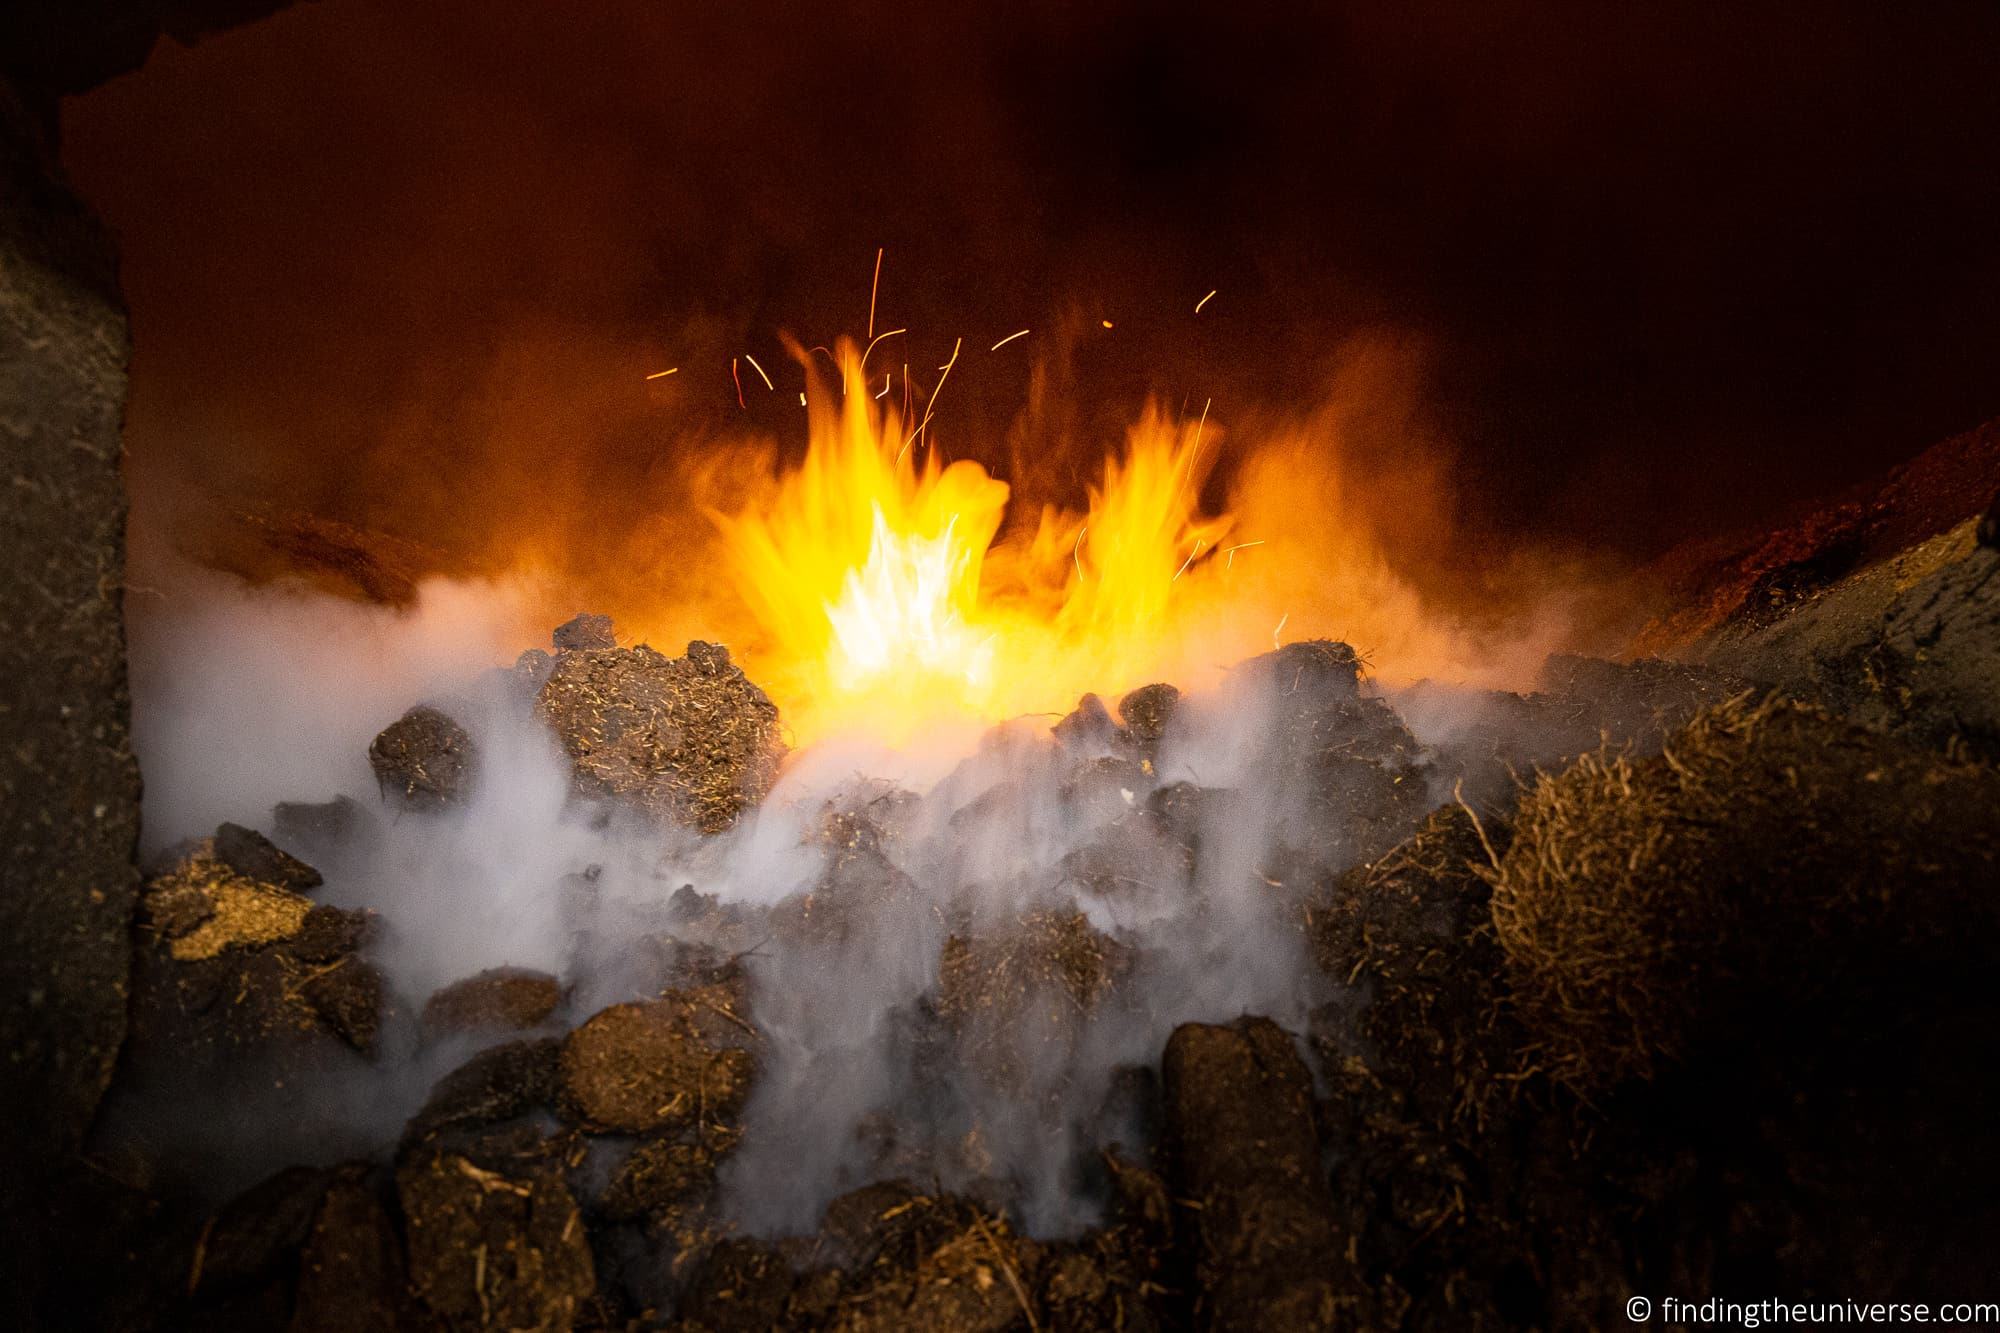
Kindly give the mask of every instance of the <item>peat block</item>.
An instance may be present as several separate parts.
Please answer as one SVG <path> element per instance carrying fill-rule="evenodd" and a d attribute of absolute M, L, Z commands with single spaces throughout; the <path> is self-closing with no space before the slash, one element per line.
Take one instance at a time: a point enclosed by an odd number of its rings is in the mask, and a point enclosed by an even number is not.
<path fill-rule="evenodd" d="M 728 983 L 669 991 L 657 1000 L 620 1004 L 600 1012 L 565 1038 L 560 1061 L 563 1104 L 575 1119 L 592 1130 L 637 1134 L 692 1128 L 700 1132 L 733 1124 L 748 1094 L 756 1063 L 751 1047 L 758 1037 L 744 1014 L 742 986 Z"/>
<path fill-rule="evenodd" d="M 553 1013 L 564 997 L 559 980 L 547 973 L 515 967 L 496 967 L 448 985 L 433 994 L 422 1009 L 422 1024 L 431 1033 L 487 1031 L 515 1031 L 537 1027 Z"/>
<path fill-rule="evenodd" d="M 536 700 L 536 712 L 555 732 L 571 762 L 575 790 L 584 797 L 613 799 L 707 833 L 720 832 L 771 789 L 786 748 L 779 735 L 777 709 L 768 696 L 733 664 L 725 647 L 695 640 L 682 658 L 668 658 L 649 647 L 579 649 L 561 654 Z"/>
<path fill-rule="evenodd" d="M 415 706 L 375 737 L 369 748 L 370 764 L 386 797 L 408 809 L 420 811 L 441 810 L 461 802 L 469 793 L 477 768 L 477 749 L 465 728 L 445 713 L 427 705 Z"/>
<path fill-rule="evenodd" d="M 1176 1029 L 1166 1047 L 1163 1072 L 1168 1138 L 1177 1193 L 1189 1202 L 1201 1325 L 1219 1330 L 1334 1329 L 1343 1302 L 1334 1277 L 1346 1269 L 1332 1222 L 1332 1202 L 1320 1159 L 1311 1078 L 1289 1035 L 1265 1018 L 1247 1018 L 1229 1026 L 1186 1024 Z"/>
<path fill-rule="evenodd" d="M 410 1291 L 446 1326 L 454 1329 L 521 1328 L 569 1329 L 595 1295 L 595 1269 L 583 1217 L 564 1180 L 560 1164 L 535 1154 L 480 1159 L 440 1149 L 414 1154 L 397 1169 L 397 1191 L 405 1221 Z"/>

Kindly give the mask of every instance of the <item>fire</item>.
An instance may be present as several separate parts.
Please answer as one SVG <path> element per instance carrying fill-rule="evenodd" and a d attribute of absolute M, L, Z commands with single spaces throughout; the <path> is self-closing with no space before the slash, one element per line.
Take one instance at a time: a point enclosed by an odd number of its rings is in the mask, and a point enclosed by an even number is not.
<path fill-rule="evenodd" d="M 752 653 L 802 742 L 850 731 L 898 744 L 952 720 L 990 721 L 1025 713 L 1067 711 L 1086 690 L 1113 691 L 1142 683 L 1168 668 L 1189 628 L 1220 604 L 1233 561 L 1216 559 L 1233 521 L 1200 513 L 1202 483 L 1215 455 L 1218 434 L 1206 418 L 1181 424 L 1149 412 L 1106 466 L 1083 514 L 1051 508 L 1004 531 L 1010 488 L 974 461 L 944 462 L 895 407 L 877 402 L 852 347 L 842 346 L 842 393 L 809 395 L 809 452 L 759 500 L 719 519 L 731 572 L 764 638 Z"/>

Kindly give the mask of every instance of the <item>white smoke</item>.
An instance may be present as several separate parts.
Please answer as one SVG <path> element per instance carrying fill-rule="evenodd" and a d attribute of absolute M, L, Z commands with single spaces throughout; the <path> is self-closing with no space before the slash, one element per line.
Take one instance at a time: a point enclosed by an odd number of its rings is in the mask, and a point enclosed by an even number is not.
<path fill-rule="evenodd" d="M 748 972 L 761 1061 L 741 1144 L 724 1167 L 727 1212 L 754 1232 L 807 1231 L 836 1194 L 898 1170 L 930 1172 L 944 1187 L 994 1189 L 1035 1234 L 1070 1233 L 1092 1220 L 1078 1171 L 1101 1146 L 1147 1135 L 1144 1079 L 1175 1025 L 1262 1013 L 1298 1031 L 1330 987 L 1309 963 L 1295 913 L 1268 873 L 1295 800 L 1264 760 L 1274 701 L 1249 688 L 1184 701 L 1148 772 L 1103 744 L 1062 747 L 1042 717 L 995 728 L 970 752 L 942 744 L 900 754 L 861 742 L 828 744 L 794 757 L 776 790 L 727 834 L 705 839 L 572 801 L 564 756 L 500 668 L 518 653 L 519 599 L 504 586 L 430 582 L 411 611 L 363 607 L 294 589 L 249 590 L 211 575 L 189 576 L 170 597 L 134 615 L 136 737 L 146 781 L 147 846 L 157 851 L 231 820 L 271 831 L 274 802 L 350 797 L 375 813 L 375 829 L 322 868 L 321 901 L 380 914 L 371 949 L 401 1013 L 377 1058 L 294 1092 L 293 1121 L 246 1149 L 250 1109 L 172 1127 L 181 1152 L 268 1167 L 390 1144 L 431 1084 L 469 1045 L 418 1041 L 411 1017 L 439 986 L 507 964 L 556 973 L 570 989 L 563 1024 L 658 986 L 658 942 L 674 935 L 740 958 Z M 1047 1003 L 1003 1016 L 1020 1068 L 999 1081 L 941 1055 L 935 1004 L 941 951 L 952 933 L 1008 931 L 1024 911 L 1075 908 L 1133 959 L 1128 976 L 1082 1024 L 1053 1022 Z M 365 758 L 370 738 L 417 702 L 437 702 L 471 731 L 480 756 L 472 798 L 442 813 L 397 813 L 380 799 Z M 851 929 L 814 935 L 779 929 L 772 908 L 840 877 L 840 850 L 814 835 L 830 810 L 849 811 L 882 835 L 882 858 L 909 882 L 906 896 L 870 890 L 855 896 Z M 1183 780 L 1206 792 L 1169 835 L 1141 813 L 1154 792 Z M 692 923 L 673 906 L 682 887 L 714 898 L 716 911 Z M 1076 857 L 1096 852 L 1109 871 L 1079 874 Z"/>

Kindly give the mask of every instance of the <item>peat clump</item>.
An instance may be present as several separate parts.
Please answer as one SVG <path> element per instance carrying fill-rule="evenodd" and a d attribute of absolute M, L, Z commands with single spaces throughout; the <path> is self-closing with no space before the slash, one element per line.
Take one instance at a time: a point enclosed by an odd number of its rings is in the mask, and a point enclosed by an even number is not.
<path fill-rule="evenodd" d="M 574 789 L 585 798 L 608 798 L 706 833 L 720 832 L 771 789 L 786 748 L 779 735 L 777 708 L 731 661 L 726 647 L 694 640 L 683 658 L 668 658 L 643 644 L 632 648 L 581 648 L 561 653 L 535 701 L 536 714 L 553 729 L 571 761 Z"/>
<path fill-rule="evenodd" d="M 754 1076 L 756 1031 L 745 1016 L 742 985 L 725 983 L 667 991 L 660 999 L 617 1005 L 602 1011 L 568 1036 L 561 1053 L 562 1102 L 572 1118 L 592 1130 L 636 1134 L 692 1130 L 703 1135 L 715 1131 L 732 1133 Z"/>
<path fill-rule="evenodd" d="M 375 1172 L 364 1163 L 339 1167 L 327 1185 L 299 1256 L 296 1290 L 289 1333 L 392 1333 L 412 1325 L 416 1312 L 407 1293 L 403 1243 L 390 1207 L 374 1178 Z"/>
<path fill-rule="evenodd" d="M 612 617 L 602 614 L 580 613 L 553 631 L 552 642 L 558 652 L 610 649 L 617 646 Z"/>
<path fill-rule="evenodd" d="M 1324 973 L 1342 983 L 1350 992 L 1316 1031 L 1326 1034 L 1330 1067 L 1349 1070 L 1357 1059 L 1368 1077 L 1396 1090 L 1411 1112 L 1437 1125 L 1479 1121 L 1501 1075 L 1512 1071 L 1513 1045 L 1500 1028 L 1502 954 L 1491 922 L 1491 885 L 1482 872 L 1509 839 L 1508 826 L 1484 824 L 1464 806 L 1446 806 L 1432 813 L 1411 837 L 1377 860 L 1352 869 L 1304 907 L 1313 960 Z"/>
<path fill-rule="evenodd" d="M 1263 733 L 1254 768 L 1266 790 L 1280 794 L 1280 807 L 1270 813 L 1280 840 L 1292 847 L 1310 851 L 1315 861 L 1337 869 L 1382 853 L 1409 833 L 1430 807 L 1422 749 L 1387 702 L 1360 690 L 1361 659 L 1349 645 L 1329 640 L 1297 642 L 1247 661 L 1233 670 L 1218 700 L 1211 704 Z"/>
<path fill-rule="evenodd" d="M 1588 756 L 1563 775 L 1542 780 L 1523 798 L 1512 847 L 1493 875 L 1493 915 L 1517 1009 L 1556 1079 L 1588 1098 L 1771 1024 L 1775 1016 L 1875 1003 L 1908 1004 L 1900 990 L 1915 980 L 1927 994 L 2000 946 L 2000 782 L 1990 773 L 1848 726 L 1798 704 L 1743 701 L 1705 712 L 1675 737 L 1661 758 L 1636 763 L 1618 756 Z"/>
<path fill-rule="evenodd" d="M 1180 689 L 1168 683 L 1154 683 L 1128 692 L 1119 701 L 1119 714 L 1128 734 L 1141 749 L 1149 751 L 1157 746 L 1164 736 L 1181 697 Z"/>
<path fill-rule="evenodd" d="M 1188 1023 L 1176 1029 L 1162 1057 L 1168 1141 L 1176 1197 L 1185 1198 L 1200 1326 L 1220 1330 L 1335 1328 L 1344 1299 L 1335 1277 L 1343 1270 L 1315 1125 L 1311 1077 L 1288 1034 L 1265 1018 L 1246 1018 L 1229 1027 Z"/>
<path fill-rule="evenodd" d="M 423 1027 L 430 1033 L 493 1031 L 517 1031 L 536 1027 L 548 1019 L 562 1001 L 564 992 L 559 979 L 546 973 L 515 967 L 492 968 L 438 990 L 424 1005 L 421 1017 Z"/>
<path fill-rule="evenodd" d="M 317 869 L 280 848 L 260 832 L 232 823 L 222 823 L 215 832 L 212 847 L 215 858 L 245 877 L 301 893 L 309 893 L 323 884 L 323 877 Z"/>
<path fill-rule="evenodd" d="M 999 927 L 948 936 L 941 949 L 936 1010 L 956 1039 L 961 1059 L 987 1080 L 1004 1087 L 1021 1087 L 1032 1069 L 1067 1064 L 1069 1054 L 1101 1006 L 1108 1004 L 1133 967 L 1132 951 L 1092 927 L 1081 912 L 1072 908 L 1035 910 Z"/>
<path fill-rule="evenodd" d="M 350 796 L 342 795 L 324 802 L 279 802 L 273 807 L 272 826 L 275 837 L 284 845 L 330 871 L 366 853 L 380 833 L 378 817 L 366 806 Z"/>
<path fill-rule="evenodd" d="M 1065 1329 L 1149 1330 L 1184 1326 L 1189 1294 L 1175 1265 L 1172 1205 L 1166 1184 L 1154 1171 L 1109 1149 L 1101 1157 L 1109 1195 L 1105 1223 L 1077 1238 L 1044 1246 L 1038 1295 L 1047 1327 Z"/>
<path fill-rule="evenodd" d="M 1043 1255 L 1042 1246 L 1015 1235 L 1004 1217 L 963 1196 L 922 1194 L 900 1181 L 866 1187 L 835 1200 L 827 1209 L 819 1249 L 840 1265 L 838 1272 L 816 1282 L 811 1275 L 799 1283 L 791 1307 L 802 1323 L 857 1333 L 919 1328 L 969 1332 L 1025 1329 L 1037 1323 L 1032 1299 Z"/>
<path fill-rule="evenodd" d="M 477 750 L 468 731 L 443 711 L 428 705 L 415 706 L 375 737 L 369 748 L 369 760 L 385 798 L 409 810 L 433 813 L 459 803 L 469 794 L 477 767 Z"/>
<path fill-rule="evenodd" d="M 1961 1238 L 1995 1233 L 2000 1165 L 1974 1124 L 1996 1081 L 1990 1062 L 1966 1063 L 2000 1014 L 1979 962 L 2000 945 L 1993 883 L 2000 796 L 1992 773 L 1846 726 L 1795 703 L 1738 700 L 1701 714 L 1650 761 L 1599 753 L 1527 790 L 1511 827 L 1447 806 L 1396 850 L 1329 883 L 1306 907 L 1313 958 L 1342 991 L 1312 1025 L 1326 1091 L 1320 1120 L 1331 1143 L 1331 1220 L 1355 1282 L 1347 1316 L 1362 1328 L 1601 1328 L 1649 1281 L 1692 1289 L 1854 1290 L 1874 1299 L 1945 1284 L 1990 1290 Z"/>
<path fill-rule="evenodd" d="M 522 1328 L 569 1329 L 576 1324 L 596 1295 L 595 1268 L 583 1216 L 546 1141 L 530 1140 L 514 1152 L 490 1150 L 469 1154 L 433 1149 L 412 1154 L 396 1170 L 397 1193 L 404 1218 L 411 1294 L 449 1329 Z"/>
<path fill-rule="evenodd" d="M 1331 1217 L 1357 1289 L 1349 1316 L 1358 1327 L 1501 1328 L 1537 1325 L 1543 1308 L 1537 1281 L 1524 1257 L 1531 1233 L 1524 1212 L 1529 1200 L 1561 1199 L 1568 1154 L 1534 1159 L 1537 1141 L 1519 1142 L 1521 1128 L 1546 1109 L 1521 1102 L 1515 1071 L 1524 1042 L 1507 1009 L 1501 953 L 1492 928 L 1489 885 L 1481 872 L 1507 843 L 1507 830 L 1453 804 L 1434 812 L 1412 837 L 1376 861 L 1351 869 L 1305 904 L 1305 919 L 1314 962 L 1342 988 L 1336 1001 L 1316 1015 L 1310 1032 L 1327 1092 L 1321 1106 L 1322 1135 L 1332 1144 Z"/>
<path fill-rule="evenodd" d="M 262 1055 L 305 1059 L 329 1037 L 364 1053 L 372 1052 L 379 1028 L 384 990 L 379 972 L 358 954 L 369 927 L 366 914 L 319 905 L 290 889 L 249 877 L 218 858 L 213 841 L 204 840 L 142 889 L 135 965 L 129 1062 L 142 1071 L 169 1073 Z"/>
<path fill-rule="evenodd" d="M 555 1111 L 561 1091 L 562 1038 L 553 1037 L 509 1042 L 480 1051 L 436 1082 L 423 1106 L 406 1126 L 403 1141 L 405 1149 L 441 1135 L 475 1132 L 516 1119 Z"/>

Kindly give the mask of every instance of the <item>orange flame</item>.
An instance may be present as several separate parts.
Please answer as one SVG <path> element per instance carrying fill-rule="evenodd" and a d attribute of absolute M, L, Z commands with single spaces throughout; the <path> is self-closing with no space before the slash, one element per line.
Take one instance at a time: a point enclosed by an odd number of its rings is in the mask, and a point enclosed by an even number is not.
<path fill-rule="evenodd" d="M 940 723 L 1067 710 L 1085 690 L 1116 691 L 1148 680 L 1175 658 L 1174 640 L 1218 601 L 1214 584 L 1229 571 L 1215 555 L 1232 520 L 1198 512 L 1203 478 L 1214 456 L 1217 432 L 1205 421 L 1180 426 L 1149 412 L 1090 492 L 1087 514 L 1045 509 L 1031 533 L 1000 537 L 1010 489 L 974 461 L 940 464 L 936 451 L 914 440 L 899 412 L 872 399 L 852 347 L 842 345 L 843 395 L 836 407 L 827 392 L 811 395 L 809 452 L 762 500 L 719 520 L 734 578 L 766 641 L 755 655 L 801 742 L 854 730 L 897 745 Z"/>

